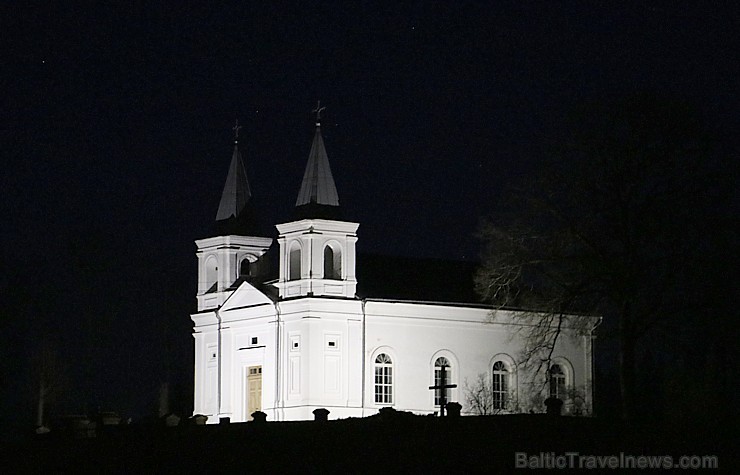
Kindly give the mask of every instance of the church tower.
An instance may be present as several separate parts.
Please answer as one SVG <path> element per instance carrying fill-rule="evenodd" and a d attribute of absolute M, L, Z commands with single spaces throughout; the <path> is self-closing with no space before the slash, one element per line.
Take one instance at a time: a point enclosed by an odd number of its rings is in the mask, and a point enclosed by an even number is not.
<path fill-rule="evenodd" d="M 316 118 L 314 137 L 295 208 L 297 220 L 278 225 L 280 252 L 280 270 L 277 285 L 281 299 L 305 296 L 331 296 L 349 298 L 355 298 L 357 284 L 355 272 L 356 255 L 355 246 L 357 239 L 356 232 L 359 224 L 340 220 L 339 200 L 321 132 L 320 120 L 323 109 L 319 104 L 315 110 Z"/>
<path fill-rule="evenodd" d="M 238 144 L 238 135 L 241 128 L 237 122 L 233 129 L 235 133 L 234 147 L 231 161 L 216 217 L 216 230 L 217 236 L 196 241 L 198 262 L 198 311 L 218 308 L 242 281 L 251 279 L 262 273 L 262 268 L 267 266 L 262 259 L 272 242 L 271 238 L 254 236 L 257 228 L 255 215 L 251 200 L 251 192 L 245 168 Z"/>

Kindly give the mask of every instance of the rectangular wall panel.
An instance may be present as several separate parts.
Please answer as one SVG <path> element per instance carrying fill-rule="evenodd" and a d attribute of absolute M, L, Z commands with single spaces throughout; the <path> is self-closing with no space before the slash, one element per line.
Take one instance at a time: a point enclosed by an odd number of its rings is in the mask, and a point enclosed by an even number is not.
<path fill-rule="evenodd" d="M 207 369 L 206 396 L 206 401 L 207 410 L 211 413 L 215 413 L 217 410 L 218 384 L 218 373 L 216 367 L 210 367 Z"/>
<path fill-rule="evenodd" d="M 341 361 L 339 355 L 326 355 L 324 358 L 324 391 L 327 393 L 338 394 L 340 391 L 340 377 Z"/>
<path fill-rule="evenodd" d="M 300 356 L 291 356 L 289 366 L 289 393 L 293 395 L 300 393 Z"/>

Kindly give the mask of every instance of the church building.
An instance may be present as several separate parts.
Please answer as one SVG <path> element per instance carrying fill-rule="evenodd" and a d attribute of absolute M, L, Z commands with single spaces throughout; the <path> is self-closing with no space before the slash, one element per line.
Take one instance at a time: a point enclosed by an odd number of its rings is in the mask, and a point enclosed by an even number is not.
<path fill-rule="evenodd" d="M 495 310 L 474 301 L 471 278 L 464 290 L 448 298 L 449 290 L 460 286 L 455 272 L 444 272 L 442 263 L 398 259 L 391 265 L 373 264 L 381 272 L 370 273 L 372 262 L 357 255 L 359 223 L 344 220 L 321 131 L 319 110 L 303 180 L 297 192 L 294 221 L 276 224 L 277 239 L 258 235 L 248 179 L 237 140 L 216 217 L 216 235 L 196 241 L 198 265 L 197 312 L 190 316 L 194 324 L 195 368 L 194 414 L 208 415 L 208 424 L 227 418 L 232 422 L 251 421 L 254 411 L 261 411 L 274 421 L 314 419 L 313 411 L 322 408 L 329 411 L 329 419 L 370 416 L 385 407 L 422 414 L 439 413 L 447 400 L 461 403 L 463 415 L 474 410 L 466 403 L 469 390 L 482 385 L 492 413 L 543 411 L 542 399 L 552 395 L 563 400 L 565 413 L 591 414 L 593 383 L 593 328 L 586 336 L 566 327 L 554 350 L 546 379 L 535 385 L 517 359 L 522 349 L 515 330 L 522 323 L 516 319 L 516 310 Z M 441 291 L 419 296 L 403 290 L 423 288 L 413 280 L 415 275 L 435 274 L 449 281 Z M 383 280 L 385 275 L 397 292 L 385 292 L 374 280 Z M 442 389 L 429 389 L 434 386 L 455 386 Z"/>

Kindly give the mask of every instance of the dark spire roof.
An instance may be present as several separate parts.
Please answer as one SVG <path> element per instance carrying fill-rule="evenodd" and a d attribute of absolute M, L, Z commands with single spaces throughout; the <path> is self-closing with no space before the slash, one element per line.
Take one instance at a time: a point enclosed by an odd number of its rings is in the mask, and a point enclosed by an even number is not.
<path fill-rule="evenodd" d="M 235 132 L 234 148 L 230 165 L 216 217 L 217 230 L 224 234 L 247 234 L 254 226 L 254 214 L 251 205 L 251 192 L 244 164 L 238 146 L 238 132 L 240 128 L 238 121 L 234 128 Z"/>
<path fill-rule="evenodd" d="M 296 210 L 300 218 L 337 218 L 339 214 L 339 199 L 331 171 L 320 127 L 320 114 L 323 109 L 319 106 L 313 111 L 317 113 L 315 133 L 307 164 L 296 203 Z"/>

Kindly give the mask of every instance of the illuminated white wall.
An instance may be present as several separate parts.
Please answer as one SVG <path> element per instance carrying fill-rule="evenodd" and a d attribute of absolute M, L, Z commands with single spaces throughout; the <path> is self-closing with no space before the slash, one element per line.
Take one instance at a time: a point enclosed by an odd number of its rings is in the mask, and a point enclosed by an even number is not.
<path fill-rule="evenodd" d="M 434 361 L 440 356 L 446 357 L 452 366 L 449 384 L 457 384 L 457 388 L 451 390 L 450 399 L 461 403 L 465 412 L 465 381 L 474 386 L 480 373 L 484 373 L 490 382 L 494 361 L 499 360 L 516 362 L 521 352 L 520 341 L 511 337 L 512 325 L 510 312 L 500 312 L 493 323 L 490 318 L 488 309 L 446 305 L 377 301 L 368 300 L 365 306 L 366 346 L 366 387 L 373 388 L 373 369 L 376 354 L 384 352 L 393 357 L 394 387 L 393 408 L 421 413 L 435 413 L 434 393 L 427 388 L 434 384 Z M 570 385 L 584 390 L 589 408 L 591 403 L 591 347 L 589 338 L 581 338 L 574 341 L 568 336 L 571 330 L 565 330 L 553 355 L 557 361 L 567 361 L 572 369 Z M 521 398 L 521 405 L 525 407 L 533 391 L 527 383 L 531 378 L 520 368 L 515 368 L 510 380 L 514 397 Z M 367 391 L 365 415 L 370 410 L 377 410 L 388 404 L 375 404 L 373 391 Z"/>
<path fill-rule="evenodd" d="M 281 298 L 273 300 L 246 281 L 235 290 L 229 290 L 238 276 L 239 259 L 256 259 L 271 245 L 268 238 L 225 236 L 198 241 L 199 276 L 198 313 L 193 314 L 195 347 L 195 380 L 194 413 L 208 415 L 210 424 L 224 416 L 236 422 L 247 420 L 247 369 L 251 366 L 262 366 L 262 409 L 270 420 L 312 420 L 314 408 L 327 408 L 331 418 L 362 417 L 376 413 L 384 404 L 374 403 L 374 358 L 381 352 L 391 356 L 393 363 L 393 408 L 422 414 L 435 412 L 434 393 L 427 388 L 434 383 L 434 360 L 442 355 L 452 363 L 450 382 L 459 386 L 451 392 L 450 400 L 465 404 L 464 383 L 474 384 L 481 372 L 490 380 L 494 361 L 499 358 L 513 363 L 520 355 L 520 342 L 512 338 L 512 313 L 500 312 L 491 323 L 488 309 L 471 306 L 355 299 L 355 248 L 357 224 L 325 220 L 304 220 L 280 225 L 280 278 L 274 283 Z M 570 338 L 567 328 L 552 356 L 566 369 L 570 386 L 583 389 L 587 409 L 591 408 L 592 350 L 590 337 Z M 530 379 L 512 363 L 512 389 L 523 410 L 532 391 L 525 383 Z M 342 258 L 332 279 L 325 279 L 326 246 Z M 300 273 L 291 279 L 291 248 L 301 247 Z"/>
<path fill-rule="evenodd" d="M 393 408 L 421 413 L 435 413 L 433 394 L 428 388 L 433 383 L 433 364 L 437 357 L 444 356 L 452 363 L 451 382 L 459 386 L 451 392 L 451 399 L 465 404 L 464 389 L 465 381 L 474 384 L 480 372 L 490 377 L 494 360 L 505 354 L 516 360 L 520 350 L 517 340 L 510 338 L 510 315 L 502 314 L 499 324 L 489 322 L 487 309 L 440 305 L 371 301 L 362 301 L 309 297 L 273 303 L 245 282 L 236 294 L 250 297 L 227 302 L 218 312 L 221 319 L 221 403 L 219 412 L 217 395 L 218 347 L 218 323 L 215 312 L 196 314 L 196 376 L 195 413 L 209 415 L 209 422 L 217 422 L 219 417 L 230 417 L 232 421 L 247 421 L 246 404 L 245 369 L 258 364 L 263 367 L 262 408 L 270 420 L 312 420 L 314 408 L 330 409 L 330 418 L 370 416 L 385 405 L 374 403 L 374 358 L 381 352 L 389 354 L 393 361 Z M 587 339 L 576 340 L 563 336 L 554 354 L 555 361 L 567 363 L 571 386 L 583 388 L 590 407 L 591 348 Z M 514 397 L 526 398 L 531 390 L 524 384 L 528 380 L 523 373 L 512 378 Z"/>

